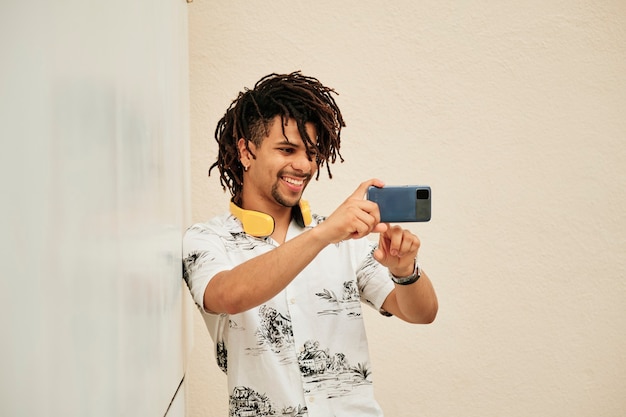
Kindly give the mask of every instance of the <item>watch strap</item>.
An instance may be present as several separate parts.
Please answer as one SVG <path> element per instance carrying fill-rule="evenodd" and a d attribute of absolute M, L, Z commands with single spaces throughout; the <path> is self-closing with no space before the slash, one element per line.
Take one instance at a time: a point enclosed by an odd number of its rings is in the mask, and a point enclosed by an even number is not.
<path fill-rule="evenodd" d="M 414 271 L 411 275 L 402 277 L 398 277 L 394 276 L 390 271 L 389 276 L 394 283 L 400 285 L 409 285 L 414 283 L 420 278 L 421 274 L 421 270 L 416 259 Z"/>

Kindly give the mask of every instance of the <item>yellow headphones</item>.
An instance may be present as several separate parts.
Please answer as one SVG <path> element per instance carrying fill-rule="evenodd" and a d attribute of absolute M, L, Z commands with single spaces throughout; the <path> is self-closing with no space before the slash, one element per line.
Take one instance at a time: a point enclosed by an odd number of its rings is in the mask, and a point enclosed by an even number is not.
<path fill-rule="evenodd" d="M 243 228 L 246 233 L 256 237 L 261 237 L 270 236 L 274 230 L 274 220 L 270 215 L 258 211 L 242 209 L 231 200 L 230 205 L 230 213 L 242 222 Z M 298 206 L 298 210 L 294 210 L 294 217 L 297 223 L 303 227 L 307 226 L 312 222 L 312 217 L 309 205 L 307 201 L 301 199 Z"/>

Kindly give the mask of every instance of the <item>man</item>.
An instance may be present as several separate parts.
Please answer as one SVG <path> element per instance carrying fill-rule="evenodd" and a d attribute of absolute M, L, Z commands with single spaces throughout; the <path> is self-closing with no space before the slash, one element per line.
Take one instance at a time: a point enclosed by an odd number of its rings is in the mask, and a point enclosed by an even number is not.
<path fill-rule="evenodd" d="M 297 72 L 283 75 L 271 74 L 261 79 L 253 89 L 240 93 L 218 124 L 215 135 L 219 148 L 218 158 L 211 168 L 219 168 L 221 184 L 232 192 L 230 211 L 207 222 L 194 225 L 186 232 L 183 245 L 185 278 L 215 344 L 218 364 L 228 376 L 230 416 L 383 416 L 373 394 L 370 364 L 360 300 L 388 315 L 394 315 L 410 323 L 431 323 L 439 306 L 430 280 L 416 263 L 420 242 L 417 236 L 397 226 L 381 223 L 378 205 L 363 198 L 368 187 L 385 185 L 377 179 L 365 180 L 328 218 L 312 214 L 302 196 L 309 181 L 319 176 L 319 168 L 326 164 L 330 176 L 330 165 L 339 157 L 340 133 L 345 122 L 332 96 L 334 90 L 324 86 L 316 79 Z M 379 233 L 378 246 L 366 238 L 371 233 Z"/>

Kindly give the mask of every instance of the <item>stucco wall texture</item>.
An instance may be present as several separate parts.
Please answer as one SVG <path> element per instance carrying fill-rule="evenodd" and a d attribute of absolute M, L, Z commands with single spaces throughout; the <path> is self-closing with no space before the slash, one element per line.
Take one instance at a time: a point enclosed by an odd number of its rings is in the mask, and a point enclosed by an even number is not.
<path fill-rule="evenodd" d="M 328 215 L 364 180 L 376 176 L 391 185 L 414 183 L 431 185 L 433 198 L 432 222 L 406 225 L 421 238 L 420 264 L 428 272 L 439 295 L 440 309 L 437 320 L 429 326 L 413 326 L 365 308 L 377 398 L 388 416 L 480 417 L 589 416 L 620 417 L 626 415 L 626 147 L 626 3 L 620 0 L 578 1 L 380 1 L 195 1 L 189 4 L 190 42 L 192 221 L 203 221 L 226 210 L 228 195 L 221 190 L 218 175 L 206 176 L 217 150 L 213 138 L 215 125 L 237 93 L 268 73 L 300 70 L 335 88 L 347 123 L 341 150 L 346 162 L 332 166 L 333 180 L 323 172 L 305 193 L 315 212 Z M 187 369 L 187 401 L 189 417 L 228 416 L 226 379 L 213 360 L 213 347 L 200 317 L 196 312 L 194 349 Z"/>

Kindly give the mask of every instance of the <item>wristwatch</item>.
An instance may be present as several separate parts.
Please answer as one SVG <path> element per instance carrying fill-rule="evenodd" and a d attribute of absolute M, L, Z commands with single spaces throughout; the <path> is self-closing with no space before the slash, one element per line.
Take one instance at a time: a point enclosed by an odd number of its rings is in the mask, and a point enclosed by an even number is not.
<path fill-rule="evenodd" d="M 416 259 L 415 263 L 415 267 L 414 271 L 411 275 L 403 277 L 398 277 L 394 276 L 390 271 L 389 273 L 390 278 L 393 282 L 399 285 L 407 285 L 412 284 L 420 278 L 421 274 L 421 270 Z"/>

